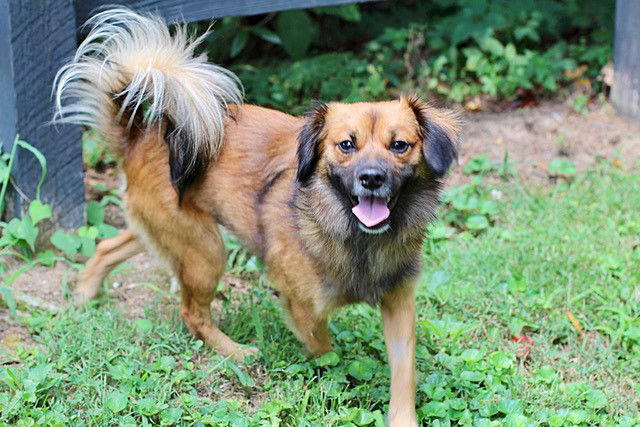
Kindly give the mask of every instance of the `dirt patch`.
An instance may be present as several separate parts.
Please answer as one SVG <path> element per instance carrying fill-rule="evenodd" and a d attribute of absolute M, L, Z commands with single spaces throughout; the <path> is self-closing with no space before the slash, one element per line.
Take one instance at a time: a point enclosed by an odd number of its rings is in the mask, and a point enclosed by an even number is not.
<path fill-rule="evenodd" d="M 139 317 L 143 315 L 143 309 L 146 303 L 152 301 L 157 294 L 169 295 L 171 276 L 161 264 L 150 253 L 142 253 L 132 258 L 109 275 L 106 280 L 110 284 L 109 291 L 112 298 L 123 312 L 131 317 Z M 69 295 L 75 285 L 77 271 L 65 263 L 59 262 L 53 267 L 47 267 L 40 265 L 36 265 L 19 275 L 11 285 L 17 304 L 52 311 L 60 311 L 65 309 L 70 302 Z M 16 263 L 15 270 L 20 266 Z"/>
<path fill-rule="evenodd" d="M 178 296 L 170 292 L 171 276 L 164 266 L 150 253 L 146 252 L 131 258 L 116 271 L 108 276 L 107 281 L 110 285 L 110 297 L 127 318 L 135 318 L 144 317 L 144 308 L 150 303 L 161 297 L 167 306 L 174 302 L 177 307 Z"/>
<path fill-rule="evenodd" d="M 178 310 L 180 297 L 177 289 L 172 289 L 172 274 L 151 252 L 144 252 L 133 257 L 117 268 L 107 278 L 109 298 L 129 319 L 144 317 L 144 309 L 160 297 L 166 310 Z M 77 272 L 65 263 L 59 262 L 53 267 L 36 265 L 19 275 L 11 285 L 18 304 L 50 311 L 62 311 L 70 304 L 69 296 L 73 289 Z M 239 295 L 248 293 L 253 285 L 249 280 L 227 273 L 222 280 L 221 291 L 218 298 L 214 299 L 212 306 L 215 315 L 221 316 L 223 312 L 222 305 L 224 301 L 229 301 L 233 304 L 237 303 Z M 12 263 L 11 271 L 19 269 L 20 263 Z"/>
<path fill-rule="evenodd" d="M 58 262 L 54 267 L 47 267 L 40 265 L 36 265 L 22 273 L 10 286 L 16 293 L 16 298 L 18 302 L 34 307 L 53 311 L 57 311 L 63 309 L 66 303 L 66 294 L 68 294 L 68 286 L 73 276 L 73 272 L 66 264 Z"/>
<path fill-rule="evenodd" d="M 8 309 L 0 308 L 0 366 L 12 365 L 20 362 L 20 358 L 16 357 L 15 352 L 20 347 L 25 348 L 31 348 L 40 345 L 34 341 L 26 327 L 17 322 Z"/>
<path fill-rule="evenodd" d="M 498 113 L 468 113 L 464 115 L 465 125 L 460 151 L 460 167 L 454 168 L 449 185 L 459 185 L 469 180 L 462 172 L 464 165 L 473 157 L 484 154 L 494 161 L 502 161 L 506 152 L 524 181 L 534 184 L 543 184 L 548 182 L 549 175 L 547 169 L 549 162 L 557 157 L 564 157 L 572 161 L 576 166 L 578 171 L 586 170 L 595 163 L 598 158 L 614 161 L 615 165 L 622 168 L 632 168 L 640 165 L 640 125 L 619 117 L 608 104 L 599 107 L 584 115 L 576 113 L 567 104 L 549 103 L 538 107 Z"/>

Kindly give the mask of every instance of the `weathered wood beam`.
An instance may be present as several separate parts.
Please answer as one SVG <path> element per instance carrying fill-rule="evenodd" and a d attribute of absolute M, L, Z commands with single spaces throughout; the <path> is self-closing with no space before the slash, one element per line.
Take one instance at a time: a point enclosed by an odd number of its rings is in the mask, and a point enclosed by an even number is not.
<path fill-rule="evenodd" d="M 72 0 L 41 0 L 35 1 L 13 0 L 0 0 L 0 141 L 5 151 L 10 151 L 16 134 L 42 152 L 47 160 L 47 175 L 41 194 L 43 201 L 52 205 L 55 221 L 64 226 L 75 227 L 84 224 L 84 196 L 81 136 L 79 126 L 52 126 L 47 123 L 52 119 L 53 107 L 51 99 L 52 84 L 56 71 L 73 55 L 76 45 L 76 32 L 75 13 Z M 20 215 L 28 206 L 29 201 L 35 197 L 35 191 L 40 175 L 40 165 L 30 152 L 18 148 L 12 176 L 19 192 L 13 193 L 9 205 L 13 206 L 13 214 Z M 20 192 L 26 195 L 26 200 L 21 196 Z"/>
<path fill-rule="evenodd" d="M 619 113 L 640 121 L 640 0 L 617 0 L 616 7 L 614 57 L 614 81 L 611 94 L 612 103 Z"/>
<path fill-rule="evenodd" d="M 157 12 L 169 22 L 187 22 L 232 16 L 248 16 L 277 11 L 335 5 L 368 1 L 366 0 L 192 0 L 188 1 L 170 0 L 118 0 L 106 2 L 99 0 L 75 0 L 77 23 L 84 23 L 97 8 L 115 4 L 125 5 L 133 10 Z"/>

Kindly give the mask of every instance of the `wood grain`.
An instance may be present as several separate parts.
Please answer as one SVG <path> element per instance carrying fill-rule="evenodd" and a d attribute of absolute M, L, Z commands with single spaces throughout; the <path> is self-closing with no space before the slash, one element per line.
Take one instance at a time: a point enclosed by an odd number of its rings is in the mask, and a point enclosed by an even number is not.
<path fill-rule="evenodd" d="M 614 57 L 614 82 L 611 95 L 612 103 L 619 113 L 640 121 L 640 0 L 617 0 L 616 11 Z"/>
<path fill-rule="evenodd" d="M 362 2 L 368 0 L 193 0 L 189 1 L 171 0 L 118 0 L 107 2 L 99 0 L 75 0 L 77 23 L 83 23 L 92 15 L 92 11 L 107 4 L 116 4 L 125 5 L 136 11 L 147 11 L 158 12 L 169 22 L 189 22 L 231 16 L 246 16 L 278 11 Z"/>
<path fill-rule="evenodd" d="M 41 151 L 46 158 L 48 171 L 41 195 L 43 201 L 52 205 L 55 221 L 66 227 L 75 227 L 84 224 L 84 196 L 81 137 L 79 126 L 52 126 L 48 124 L 53 115 L 53 103 L 51 99 L 52 84 L 56 72 L 74 52 L 76 45 L 76 29 L 74 8 L 71 0 L 40 0 L 36 1 L 12 0 L 0 0 L 0 42 L 3 61 L 0 100 L 3 110 L 13 110 L 0 123 L 0 134 L 3 138 L 3 146 L 7 149 L 12 145 L 15 133 Z M 19 149 L 13 172 L 14 181 L 28 200 L 15 196 L 14 213 L 19 214 L 27 208 L 29 201 L 35 197 L 36 185 L 40 177 L 40 165 L 30 152 Z M 11 75 L 4 74 L 4 69 L 10 69 Z"/>

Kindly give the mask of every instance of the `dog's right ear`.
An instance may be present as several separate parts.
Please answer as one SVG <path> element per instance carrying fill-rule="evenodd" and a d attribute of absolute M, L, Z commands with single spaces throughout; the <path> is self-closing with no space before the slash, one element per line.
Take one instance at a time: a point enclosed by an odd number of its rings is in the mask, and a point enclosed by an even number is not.
<path fill-rule="evenodd" d="M 312 175 L 318 161 L 318 148 L 321 141 L 325 122 L 325 118 L 328 107 L 323 103 L 319 103 L 314 110 L 306 115 L 306 122 L 299 133 L 298 142 L 298 148 L 297 152 L 298 160 L 297 180 L 304 184 Z"/>

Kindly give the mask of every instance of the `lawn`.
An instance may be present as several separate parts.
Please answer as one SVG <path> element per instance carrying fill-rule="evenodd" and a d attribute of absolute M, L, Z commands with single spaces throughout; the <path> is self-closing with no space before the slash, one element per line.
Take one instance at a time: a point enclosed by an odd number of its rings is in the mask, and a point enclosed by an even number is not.
<path fill-rule="evenodd" d="M 537 188 L 490 178 L 450 193 L 442 215 L 448 222 L 431 227 L 431 237 L 425 241 L 425 269 L 418 292 L 418 414 L 423 423 L 433 425 L 635 425 L 640 423 L 640 236 L 640 174 L 601 163 L 572 179 Z M 262 351 L 256 359 L 239 366 L 214 354 L 186 330 L 179 317 L 177 297 L 156 286 L 155 297 L 144 302 L 144 314 L 131 317 L 106 294 L 85 310 L 70 309 L 56 314 L 31 308 L 17 315 L 35 341 L 5 357 L 0 373 L 0 421 L 7 425 L 140 425 L 181 423 L 203 425 L 383 425 L 387 408 L 389 376 L 378 310 L 362 304 L 340 311 L 330 323 L 335 352 L 311 361 L 281 319 L 281 309 L 260 273 L 241 273 L 242 277 L 251 284 L 247 291 L 234 294 L 224 291 L 225 298 L 219 309 L 222 329 L 238 341 L 255 345 Z M 467 231 L 454 227 L 461 203 L 474 203 L 474 197 L 491 208 L 484 221 L 466 219 Z"/>

